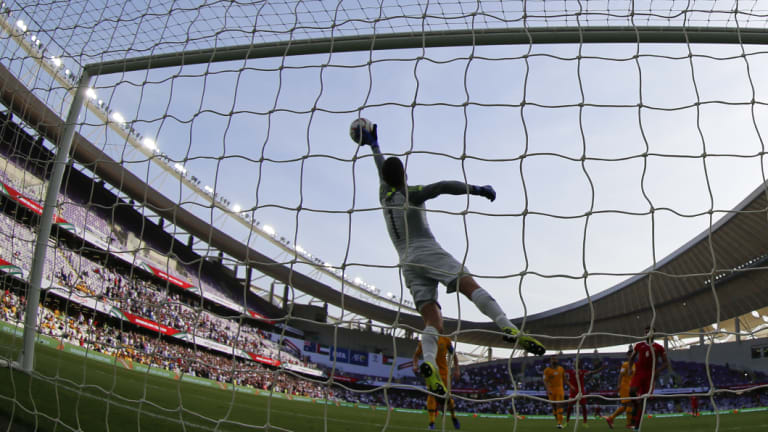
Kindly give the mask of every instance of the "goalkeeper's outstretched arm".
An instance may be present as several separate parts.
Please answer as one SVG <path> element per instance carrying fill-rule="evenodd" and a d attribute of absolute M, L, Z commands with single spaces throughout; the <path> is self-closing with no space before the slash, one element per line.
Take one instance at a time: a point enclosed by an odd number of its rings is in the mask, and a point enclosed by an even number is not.
<path fill-rule="evenodd" d="M 468 184 L 457 181 L 442 181 L 425 186 L 416 188 L 410 188 L 408 191 L 410 203 L 420 204 L 429 199 L 431 199 L 443 194 L 459 195 L 466 194 L 483 196 L 493 202 L 496 197 L 496 193 L 492 186 L 488 185 L 481 186 Z M 397 166 L 398 170 L 392 171 L 394 177 L 387 182 L 383 172 L 385 161 L 378 142 L 377 126 L 375 123 L 371 131 L 365 130 L 361 130 L 362 135 L 360 141 L 360 145 L 370 145 L 374 159 L 382 186 L 382 188 L 387 184 L 391 187 L 398 187 L 405 186 L 405 177 L 402 165 L 398 160 Z"/>
<path fill-rule="evenodd" d="M 378 144 L 377 125 L 374 123 L 372 131 L 363 130 L 361 131 L 362 135 L 360 142 L 360 144 L 365 145 L 369 145 L 372 151 L 374 159 L 380 179 L 383 181 L 382 172 L 382 167 L 384 162 L 384 158 L 380 150 L 379 143 Z"/>
<path fill-rule="evenodd" d="M 490 185 L 480 186 L 467 184 L 459 181 L 441 181 L 417 188 L 412 188 L 409 192 L 409 199 L 411 203 L 420 204 L 427 200 L 431 199 L 443 194 L 456 195 L 461 195 L 466 194 L 482 196 L 494 202 L 496 196 L 495 190 Z"/>
<path fill-rule="evenodd" d="M 380 150 L 379 146 L 378 141 L 375 141 L 370 144 L 374 159 L 380 179 L 382 179 L 382 167 L 384 162 L 384 158 Z"/>

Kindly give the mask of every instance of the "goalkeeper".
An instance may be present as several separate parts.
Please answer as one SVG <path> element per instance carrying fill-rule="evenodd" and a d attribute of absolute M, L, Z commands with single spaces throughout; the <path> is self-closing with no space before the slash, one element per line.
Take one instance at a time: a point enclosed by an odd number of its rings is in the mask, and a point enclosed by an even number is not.
<path fill-rule="evenodd" d="M 504 340 L 509 343 L 516 343 L 527 351 L 537 355 L 544 355 L 545 349 L 542 344 L 532 337 L 521 334 L 490 294 L 478 285 L 467 269 L 440 246 L 433 235 L 427 222 L 424 202 L 444 194 L 455 195 L 478 195 L 493 201 L 497 195 L 491 186 L 475 186 L 456 181 L 442 181 L 424 186 L 407 187 L 404 166 L 397 157 L 390 157 L 385 160 L 379 148 L 376 124 L 370 131 L 360 127 L 352 137 L 359 145 L 370 145 L 380 177 L 380 201 L 389 235 L 399 256 L 401 269 L 406 285 L 411 292 L 415 304 L 425 323 L 422 339 L 423 360 L 420 370 L 429 390 L 438 395 L 445 394 L 445 388 L 435 366 L 438 336 L 443 333 L 443 319 L 437 297 L 437 286 L 439 282 L 447 287 L 447 292 L 452 293 L 457 290 L 468 298 L 505 333 Z"/>

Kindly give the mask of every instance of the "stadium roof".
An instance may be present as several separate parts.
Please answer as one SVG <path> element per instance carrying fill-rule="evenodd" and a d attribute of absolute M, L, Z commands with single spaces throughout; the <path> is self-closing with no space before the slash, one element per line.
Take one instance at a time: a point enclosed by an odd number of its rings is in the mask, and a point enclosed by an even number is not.
<path fill-rule="evenodd" d="M 611 346 L 632 341 L 626 335 L 642 336 L 646 325 L 653 320 L 657 333 L 679 333 L 697 329 L 744 314 L 768 304 L 768 290 L 764 289 L 766 269 L 761 266 L 768 260 L 768 214 L 765 183 L 707 230 L 643 273 L 595 296 L 556 309 L 514 320 L 528 332 L 543 335 L 542 340 L 549 349 L 567 349 Z M 195 236 L 242 262 L 313 297 L 382 323 L 395 323 L 419 329 L 423 326 L 420 317 L 385 308 L 347 295 L 342 296 L 338 290 L 301 273 L 260 253 L 180 207 L 108 156 L 82 136 L 76 134 L 71 153 L 75 160 L 133 199 L 144 203 L 155 212 Z M 48 140 L 56 144 L 60 141 L 64 122 L 6 69 L 0 66 L 0 101 Z M 483 346 L 503 346 L 494 324 L 462 321 L 460 341 Z M 447 319 L 446 331 L 455 331 L 460 323 Z"/>

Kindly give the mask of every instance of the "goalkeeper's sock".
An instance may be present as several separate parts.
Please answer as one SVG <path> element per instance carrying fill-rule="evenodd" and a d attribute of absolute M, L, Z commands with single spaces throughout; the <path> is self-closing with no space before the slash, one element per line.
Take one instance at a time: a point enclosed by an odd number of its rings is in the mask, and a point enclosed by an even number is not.
<path fill-rule="evenodd" d="M 503 328 L 507 327 L 516 328 L 510 321 L 507 316 L 492 296 L 487 291 L 482 288 L 477 288 L 472 293 L 470 298 L 480 311 L 496 323 L 499 328 Z"/>
<path fill-rule="evenodd" d="M 436 328 L 432 326 L 426 326 L 423 333 L 421 343 L 422 341 L 422 353 L 424 361 L 429 362 L 436 368 L 437 343 L 438 339 L 438 333 Z"/>

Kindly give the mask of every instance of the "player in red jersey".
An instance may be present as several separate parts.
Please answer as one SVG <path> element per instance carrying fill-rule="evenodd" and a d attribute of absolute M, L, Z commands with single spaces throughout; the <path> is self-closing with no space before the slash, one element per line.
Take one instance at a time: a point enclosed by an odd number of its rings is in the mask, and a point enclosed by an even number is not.
<path fill-rule="evenodd" d="M 591 370 L 587 370 L 579 368 L 577 366 L 576 360 L 574 360 L 574 367 L 566 371 L 569 385 L 569 399 L 572 399 L 568 403 L 566 414 L 566 423 L 570 422 L 571 412 L 576 402 L 575 400 L 581 393 L 581 397 L 578 401 L 583 417 L 583 424 L 587 426 L 587 413 L 586 396 L 587 392 L 585 388 L 585 377 L 592 375 L 601 371 L 605 368 L 605 364 L 602 364 L 599 368 Z"/>
<path fill-rule="evenodd" d="M 632 397 L 632 402 L 633 426 L 634 430 L 638 430 L 640 421 L 642 416 L 642 409 L 643 401 L 637 397 L 649 394 L 653 391 L 653 385 L 657 376 L 663 371 L 669 367 L 669 362 L 664 347 L 657 343 L 653 342 L 653 329 L 646 326 L 647 340 L 635 344 L 632 355 L 629 360 L 630 370 L 634 365 L 635 371 L 630 386 L 630 397 Z"/>
<path fill-rule="evenodd" d="M 691 413 L 692 416 L 699 416 L 699 406 L 698 397 L 694 395 L 690 397 Z"/>

